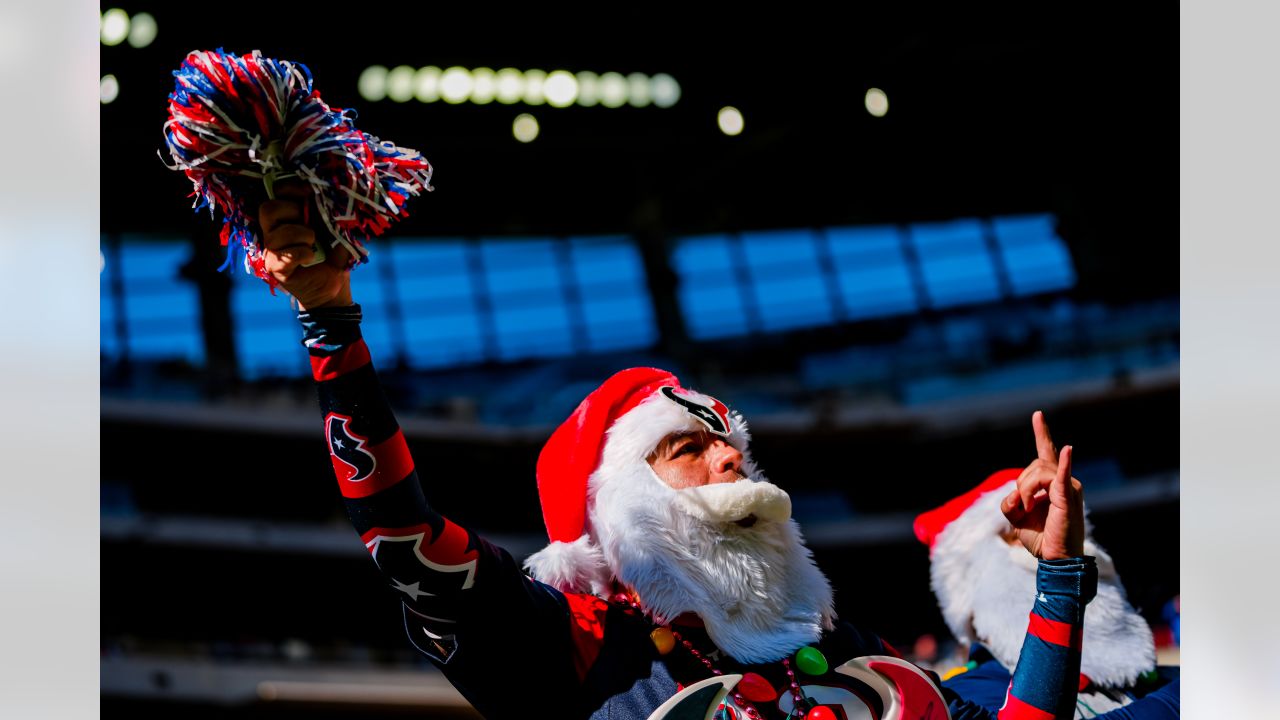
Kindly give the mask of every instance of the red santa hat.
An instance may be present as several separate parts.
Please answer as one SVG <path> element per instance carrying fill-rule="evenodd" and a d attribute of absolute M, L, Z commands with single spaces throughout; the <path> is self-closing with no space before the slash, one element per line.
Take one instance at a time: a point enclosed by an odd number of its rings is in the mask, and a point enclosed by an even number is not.
<path fill-rule="evenodd" d="M 539 456 L 536 473 L 541 504 L 550 544 L 525 560 L 525 566 L 534 578 L 565 592 L 591 592 L 607 594 L 613 573 L 598 545 L 590 523 L 596 491 L 606 483 L 639 483 L 637 471 L 665 436 L 673 433 L 703 429 L 719 435 L 745 454 L 749 436 L 740 414 L 732 414 L 720 400 L 682 388 L 676 376 L 666 370 L 640 367 L 619 371 L 590 393 L 548 439 Z"/>
<path fill-rule="evenodd" d="M 934 509 L 918 515 L 914 522 L 914 531 L 918 540 L 929 547 L 932 556 L 939 537 L 950 524 L 966 513 L 970 513 L 974 505 L 985 496 L 998 490 L 1003 490 L 999 497 L 1003 498 L 1007 493 L 1011 492 L 1022 471 L 1015 468 L 994 473 L 976 487 Z M 992 523 L 992 527 L 1001 528 L 1000 523 Z M 950 548 L 944 543 L 944 552 Z"/>
<path fill-rule="evenodd" d="M 1020 547 L 1008 547 L 1002 537 L 1012 529 L 999 505 L 1014 488 L 1023 470 L 1015 468 L 994 473 L 973 489 L 915 518 L 914 528 L 917 538 L 930 548 L 931 584 L 944 618 L 955 637 L 963 643 L 982 641 L 1007 668 L 1015 666 L 1025 633 L 1026 617 L 1034 602 L 1034 558 Z M 1155 667 L 1154 647 L 1149 626 L 1129 604 L 1110 557 L 1094 540 L 1087 519 L 1084 553 L 1096 557 L 1100 578 L 1098 594 L 1086 609 L 1082 663 L 1082 672 L 1103 687 L 1123 687 L 1134 682 L 1139 674 Z"/>

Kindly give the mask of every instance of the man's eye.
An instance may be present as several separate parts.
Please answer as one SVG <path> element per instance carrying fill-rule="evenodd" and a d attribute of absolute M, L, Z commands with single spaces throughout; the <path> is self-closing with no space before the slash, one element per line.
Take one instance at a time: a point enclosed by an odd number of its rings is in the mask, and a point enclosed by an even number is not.
<path fill-rule="evenodd" d="M 677 457 L 686 454 L 696 454 L 700 449 L 700 445 L 696 442 L 688 442 L 678 448 L 672 457 Z"/>

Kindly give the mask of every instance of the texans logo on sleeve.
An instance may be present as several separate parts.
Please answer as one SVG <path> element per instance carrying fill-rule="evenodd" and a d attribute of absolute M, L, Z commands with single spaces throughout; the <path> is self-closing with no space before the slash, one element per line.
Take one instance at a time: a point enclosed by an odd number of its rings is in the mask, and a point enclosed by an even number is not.
<path fill-rule="evenodd" d="M 712 397 L 691 392 L 671 386 L 665 386 L 659 389 L 664 397 L 679 405 L 701 422 L 712 432 L 728 438 L 732 431 L 727 408 L 723 403 Z"/>
<path fill-rule="evenodd" d="M 372 476 L 377 466 L 376 457 L 366 449 L 367 438 L 358 435 L 351 431 L 349 425 L 352 417 L 330 412 L 326 417 L 326 426 L 328 442 L 331 455 L 350 468 L 348 477 L 341 478 L 349 482 L 360 482 Z"/>

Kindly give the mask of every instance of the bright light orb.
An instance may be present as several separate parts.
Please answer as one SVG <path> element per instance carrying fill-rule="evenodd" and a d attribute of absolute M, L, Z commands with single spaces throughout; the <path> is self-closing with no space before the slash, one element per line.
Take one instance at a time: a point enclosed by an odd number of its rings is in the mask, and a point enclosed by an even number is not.
<path fill-rule="evenodd" d="M 650 83 L 650 91 L 653 102 L 658 108 L 668 108 L 673 106 L 679 101 L 681 94 L 681 89 L 677 81 L 671 76 L 663 72 L 652 77 Z"/>
<path fill-rule="evenodd" d="M 409 101 L 414 96 L 414 81 L 416 73 L 416 69 L 402 64 L 388 72 L 386 88 L 386 96 L 394 102 L 401 103 Z"/>
<path fill-rule="evenodd" d="M 440 81 L 440 95 L 445 102 L 452 104 L 458 104 L 466 101 L 470 95 L 473 87 L 473 80 L 471 74 L 466 68 L 455 66 L 445 70 Z"/>
<path fill-rule="evenodd" d="M 498 71 L 495 78 L 496 100 L 500 103 L 509 105 L 519 102 L 524 94 L 524 81 L 523 74 L 518 70 L 511 68 L 505 68 Z"/>
<path fill-rule="evenodd" d="M 868 112 L 873 116 L 878 117 L 882 117 L 887 113 L 889 106 L 887 96 L 883 90 L 873 87 L 868 90 L 865 96 L 865 106 Z"/>
<path fill-rule="evenodd" d="M 125 40 L 129 33 L 130 18 L 124 10 L 116 8 L 106 10 L 102 15 L 100 30 L 100 37 L 102 44 L 110 46 L 118 45 Z"/>
<path fill-rule="evenodd" d="M 595 73 L 587 71 L 577 73 L 576 77 L 579 89 L 577 102 L 580 106 L 589 107 L 599 104 L 601 98 L 600 91 L 600 77 Z"/>
<path fill-rule="evenodd" d="M 388 70 L 385 66 L 376 65 L 367 67 L 358 78 L 357 88 L 360 95 L 365 101 L 375 102 L 383 100 L 386 96 Z"/>
<path fill-rule="evenodd" d="M 482 67 L 471 70 L 471 75 L 473 83 L 470 97 L 472 103 L 484 105 L 492 102 L 496 95 L 496 74 L 489 68 Z"/>
<path fill-rule="evenodd" d="M 131 18 L 129 31 L 127 37 L 129 45 L 135 48 L 142 48 L 147 46 L 155 40 L 158 32 L 158 26 L 153 16 L 147 13 L 138 13 Z"/>
<path fill-rule="evenodd" d="M 740 111 L 731 106 L 726 106 L 719 111 L 717 118 L 718 125 L 721 131 L 727 135 L 732 136 L 740 135 L 744 128 L 744 119 Z"/>
<path fill-rule="evenodd" d="M 627 102 L 627 81 L 620 73 L 609 72 L 604 74 L 600 78 L 600 103 L 606 107 L 613 108 L 619 107 Z"/>
<path fill-rule="evenodd" d="M 119 83 L 114 75 L 109 74 L 102 77 L 100 81 L 100 100 L 102 104 L 108 104 L 112 102 L 117 98 L 119 91 Z"/>
<path fill-rule="evenodd" d="M 440 84 L 442 72 L 440 68 L 433 66 L 427 66 L 417 70 L 414 77 L 414 96 L 419 102 L 432 103 L 440 100 Z"/>
<path fill-rule="evenodd" d="M 652 102 L 651 93 L 651 88 L 649 78 L 645 74 L 636 72 L 627 76 L 628 100 L 631 105 L 638 108 L 647 106 Z"/>
<path fill-rule="evenodd" d="M 549 74 L 543 86 L 543 92 L 549 105 L 558 108 L 568 107 L 574 103 L 577 98 L 579 91 L 578 81 L 573 74 L 563 70 L 556 70 Z"/>
<path fill-rule="evenodd" d="M 526 113 L 522 113 L 516 117 L 513 123 L 513 135 L 520 143 L 528 143 L 533 141 L 539 135 L 539 125 L 536 119 L 531 115 Z"/>
<path fill-rule="evenodd" d="M 524 81 L 525 85 L 522 100 L 529 105 L 540 105 L 546 102 L 545 90 L 544 86 L 548 75 L 543 70 L 532 69 L 524 72 Z"/>

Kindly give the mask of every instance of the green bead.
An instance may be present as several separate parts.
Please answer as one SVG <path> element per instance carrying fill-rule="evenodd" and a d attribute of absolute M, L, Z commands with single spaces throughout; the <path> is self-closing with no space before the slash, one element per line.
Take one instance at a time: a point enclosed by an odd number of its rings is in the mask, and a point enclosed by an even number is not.
<path fill-rule="evenodd" d="M 820 676 L 826 673 L 829 668 L 828 662 L 824 655 L 818 649 L 811 646 L 806 646 L 798 651 L 795 658 L 798 669 L 805 674 L 812 676 Z"/>
<path fill-rule="evenodd" d="M 1156 682 L 1159 678 L 1158 674 L 1156 670 L 1148 670 L 1150 671 L 1143 672 L 1140 677 L 1142 681 L 1149 683 Z"/>

